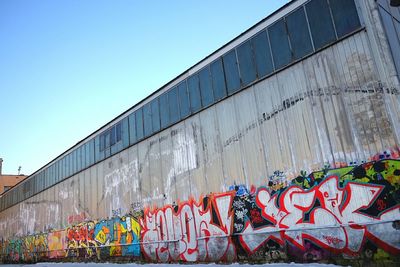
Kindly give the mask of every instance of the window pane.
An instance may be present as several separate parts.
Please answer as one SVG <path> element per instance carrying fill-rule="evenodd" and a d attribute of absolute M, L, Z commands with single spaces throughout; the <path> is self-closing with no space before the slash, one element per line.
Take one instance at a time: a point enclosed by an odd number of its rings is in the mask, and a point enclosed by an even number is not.
<path fill-rule="evenodd" d="M 258 77 L 260 78 L 264 76 L 273 72 L 273 68 L 272 59 L 270 51 L 270 46 L 268 41 L 268 37 L 266 33 L 266 31 L 263 31 L 260 33 L 252 39 L 253 50 Z"/>
<path fill-rule="evenodd" d="M 379 10 L 382 20 L 385 32 L 388 39 L 389 46 L 392 53 L 394 62 L 397 70 L 397 73 L 400 73 L 400 43 L 398 37 L 400 32 L 396 32 L 396 28 L 400 29 L 400 25 L 398 21 L 392 18 L 392 16 L 381 7 L 379 5 Z"/>
<path fill-rule="evenodd" d="M 136 130 L 136 122 L 135 113 L 131 113 L 128 118 L 129 122 L 129 141 L 131 145 L 135 143 L 136 143 L 137 139 Z"/>
<path fill-rule="evenodd" d="M 120 124 L 121 126 L 121 132 L 122 148 L 125 148 L 129 146 L 129 134 L 128 121 L 128 117 L 127 117 L 123 119 Z"/>
<path fill-rule="evenodd" d="M 75 173 L 76 171 L 76 161 L 77 163 L 76 156 L 76 150 L 75 150 L 71 152 L 71 175 Z M 46 177 L 46 182 L 47 180 L 47 171 L 45 171 Z"/>
<path fill-rule="evenodd" d="M 212 87 L 210 73 L 209 66 L 208 66 L 204 68 L 199 72 L 200 90 L 201 98 L 203 107 L 205 107 L 213 103 L 214 102 L 213 97 Z"/>
<path fill-rule="evenodd" d="M 191 108 L 191 112 L 193 113 L 201 109 L 201 100 L 199 84 L 199 78 L 197 74 L 196 75 L 192 75 L 192 76 L 188 78 L 188 87 L 190 103 Z"/>
<path fill-rule="evenodd" d="M 181 118 L 183 118 L 187 117 L 190 113 L 189 96 L 188 97 L 187 84 L 185 79 L 184 81 L 180 83 L 177 87 L 178 87 L 179 100 L 180 108 L 180 112 Z"/>
<path fill-rule="evenodd" d="M 153 132 L 156 132 L 160 130 L 160 122 L 159 105 L 159 99 L 157 98 L 153 100 L 152 101 L 150 105 L 151 105 L 152 120 L 152 124 Z"/>
<path fill-rule="evenodd" d="M 170 125 L 169 112 L 168 96 L 166 92 L 159 97 L 160 105 L 160 114 L 161 128 L 165 128 Z"/>
<path fill-rule="evenodd" d="M 341 37 L 355 30 L 360 27 L 360 23 L 354 0 L 330 0 L 330 3 L 335 24 L 338 37 Z"/>
<path fill-rule="evenodd" d="M 246 42 L 240 45 L 237 49 L 238 58 L 240 71 L 241 80 L 242 82 L 242 86 L 246 86 L 252 82 L 256 79 L 256 71 L 252 56 L 252 50 L 250 41 L 246 41 Z"/>
<path fill-rule="evenodd" d="M 115 144 L 116 142 L 116 129 L 114 125 L 110 130 L 110 144 L 111 146 Z"/>
<path fill-rule="evenodd" d="M 120 142 L 121 140 L 121 122 L 120 122 L 116 124 L 115 127 L 116 142 Z"/>
<path fill-rule="evenodd" d="M 143 112 L 144 130 L 144 134 L 146 137 L 150 135 L 151 135 L 152 131 L 152 123 L 151 108 L 150 103 L 147 103 L 143 108 Z"/>
<path fill-rule="evenodd" d="M 66 164 L 67 168 L 66 177 L 69 177 L 71 175 L 72 171 L 72 157 L 71 153 L 67 155 L 67 162 Z M 43 182 L 43 187 L 44 185 L 44 181 L 43 177 L 44 178 L 42 175 Z"/>
<path fill-rule="evenodd" d="M 111 133 L 111 129 L 109 129 L 104 132 L 105 148 L 104 153 L 106 154 L 104 154 L 106 158 L 110 156 L 110 148 L 111 144 L 110 139 Z"/>
<path fill-rule="evenodd" d="M 179 105 L 178 100 L 178 94 L 177 87 L 175 87 L 168 91 L 169 113 L 170 117 L 170 123 L 172 124 L 178 121 L 179 121 L 180 117 Z"/>
<path fill-rule="evenodd" d="M 82 151 L 82 146 L 80 146 L 77 151 L 77 171 L 80 171 L 82 168 L 82 159 L 81 155 Z"/>
<path fill-rule="evenodd" d="M 308 19 L 310 26 L 311 33 L 315 49 L 317 50 L 332 42 L 336 40 L 334 29 L 329 9 L 328 3 L 324 0 L 313 0 L 306 4 L 306 10 Z"/>
<path fill-rule="evenodd" d="M 225 72 L 226 82 L 226 83 L 228 94 L 231 94 L 236 91 L 240 89 L 240 81 L 237 63 L 236 60 L 236 54 L 234 49 L 223 56 L 223 63 Z"/>
<path fill-rule="evenodd" d="M 95 161 L 97 162 L 103 159 L 104 159 L 104 148 L 102 151 L 100 148 L 101 146 L 105 146 L 100 144 L 104 144 L 104 139 L 102 133 L 101 135 L 97 135 L 95 138 Z M 68 166 L 69 162 L 68 155 L 66 161 L 65 166 L 66 170 L 65 173 L 65 177 L 67 176 L 68 172 Z"/>
<path fill-rule="evenodd" d="M 143 114 L 142 107 L 135 112 L 136 120 L 136 127 L 137 139 L 140 140 L 144 137 L 143 124 Z"/>
<path fill-rule="evenodd" d="M 95 154 L 94 155 L 95 147 L 95 140 L 93 139 L 89 141 L 89 165 L 91 165 L 95 163 L 95 156 L 94 158 Z"/>
<path fill-rule="evenodd" d="M 310 36 L 306 19 L 304 10 L 303 6 L 292 13 L 286 18 L 287 28 L 289 35 L 292 50 L 293 54 L 295 60 L 299 59 L 311 53 L 313 49 L 312 46 Z"/>
<path fill-rule="evenodd" d="M 213 90 L 214 88 L 214 94 L 215 100 L 219 100 L 227 96 L 225 80 L 223 69 L 222 60 L 221 58 L 211 63 L 210 67 L 211 71 Z"/>
<path fill-rule="evenodd" d="M 90 151 L 89 144 L 91 143 L 87 142 L 85 145 L 85 168 L 89 166 L 90 166 Z"/>
<path fill-rule="evenodd" d="M 283 67 L 291 62 L 291 53 L 287 35 L 285 27 L 285 23 L 283 19 L 282 19 L 277 22 L 268 28 L 268 30 L 271 46 L 272 51 L 273 59 L 275 63 L 275 69 L 279 69 Z"/>

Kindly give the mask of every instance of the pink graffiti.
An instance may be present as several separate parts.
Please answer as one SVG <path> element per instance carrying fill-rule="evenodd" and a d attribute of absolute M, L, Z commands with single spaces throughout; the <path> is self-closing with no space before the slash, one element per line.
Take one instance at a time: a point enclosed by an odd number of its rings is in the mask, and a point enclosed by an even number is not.
<path fill-rule="evenodd" d="M 391 227 L 386 227 L 388 231 L 393 231 L 393 234 L 386 237 L 379 236 L 379 227 L 385 227 L 376 223 L 398 219 L 399 205 L 385 212 L 377 219 L 359 211 L 372 205 L 383 189 L 382 185 L 361 184 L 352 182 L 348 182 L 343 189 L 338 187 L 338 176 L 331 176 L 315 187 L 308 191 L 296 186 L 291 186 L 281 194 L 278 200 L 276 195 L 272 196 L 266 188 L 260 188 L 256 195 L 256 203 L 262 210 L 262 216 L 275 224 L 261 228 L 253 229 L 252 225 L 248 222 L 243 233 L 239 238 L 242 245 L 249 253 L 253 253 L 264 243 L 269 239 L 273 239 L 282 245 L 286 241 L 305 251 L 304 237 L 311 240 L 330 251 L 341 252 L 351 255 L 359 252 L 367 236 L 389 251 L 400 253 L 400 243 L 395 241 L 399 234 Z M 320 206 L 313 208 L 318 199 Z M 304 219 L 307 212 L 309 216 L 309 220 Z"/>
<path fill-rule="evenodd" d="M 81 212 L 81 213 L 73 215 L 68 216 L 67 220 L 69 224 L 79 223 L 85 221 L 87 219 L 86 212 Z"/>
<path fill-rule="evenodd" d="M 161 209 L 152 210 L 145 210 L 143 219 L 141 221 L 142 251 L 147 258 L 153 261 L 167 262 L 180 260 L 189 261 L 215 261 L 223 259 L 229 260 L 233 260 L 236 254 L 235 249 L 230 237 L 231 233 L 231 227 L 233 220 L 231 209 L 234 193 L 229 191 L 229 193 L 215 194 L 208 199 L 208 204 L 205 210 L 203 208 L 203 200 L 198 204 L 193 200 L 179 204 L 176 213 L 172 206 L 167 206 Z"/>

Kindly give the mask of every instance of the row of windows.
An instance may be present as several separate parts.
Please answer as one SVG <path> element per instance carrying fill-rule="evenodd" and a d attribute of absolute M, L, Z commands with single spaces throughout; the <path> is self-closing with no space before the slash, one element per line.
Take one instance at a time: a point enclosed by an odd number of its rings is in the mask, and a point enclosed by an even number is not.
<path fill-rule="evenodd" d="M 8 207 L 82 170 L 163 129 L 234 93 L 255 81 L 268 75 L 324 47 L 360 27 L 360 23 L 355 5 L 352 0 L 312 0 L 287 15 L 238 46 L 177 85 L 137 110 L 130 115 L 58 161 L 43 171 L 35 175 L 24 183 L 23 190 L 21 186 L 13 190 L 18 190 L 18 194 L 5 194 L 6 201 L 0 201 L 0 209 Z"/>

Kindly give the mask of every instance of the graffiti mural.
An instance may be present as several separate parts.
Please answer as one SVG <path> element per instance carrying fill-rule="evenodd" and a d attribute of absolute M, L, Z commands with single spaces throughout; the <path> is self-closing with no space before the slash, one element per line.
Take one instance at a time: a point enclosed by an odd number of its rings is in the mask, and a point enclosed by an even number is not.
<path fill-rule="evenodd" d="M 138 257 L 140 254 L 139 237 L 140 239 L 140 226 L 138 222 L 132 217 L 116 217 L 110 220 L 101 221 L 96 224 L 94 228 L 93 237 L 96 242 L 96 246 L 100 247 L 101 254 L 104 256 L 121 256 L 125 257 L 129 256 Z"/>
<path fill-rule="evenodd" d="M 164 262 L 183 260 L 184 261 L 219 261 L 225 259 L 232 261 L 235 255 L 235 248 L 231 240 L 231 226 L 233 219 L 232 212 L 230 208 L 233 200 L 233 193 L 228 193 L 214 194 L 203 198 L 201 202 L 197 203 L 193 200 L 174 206 L 169 205 L 161 209 L 149 210 L 145 210 L 142 222 L 142 246 L 144 255 L 150 260 Z"/>
<path fill-rule="evenodd" d="M 132 260 L 156 262 L 230 262 L 234 261 L 275 262 L 292 261 L 303 262 L 329 261 L 338 263 L 349 264 L 353 261 L 399 263 L 400 250 L 400 160 L 386 159 L 384 155 L 382 159 L 361 164 L 332 169 L 328 165 L 319 171 L 308 174 L 304 171 L 290 182 L 282 171 L 276 171 L 266 179 L 265 186 L 248 188 L 244 185 L 231 185 L 228 192 L 210 193 L 197 200 L 193 199 L 160 207 L 143 207 L 141 203 L 132 203 L 128 214 L 115 213 L 113 218 L 95 221 L 84 221 L 64 229 L 22 237 L 0 239 L 1 261 L 6 262 L 31 262 L 49 260 L 64 260 L 81 258 L 99 260 L 114 260 L 126 257 Z"/>
<path fill-rule="evenodd" d="M 66 246 L 66 231 L 60 230 L 62 231 L 56 231 L 48 233 L 47 238 L 48 247 L 49 253 L 49 258 L 52 259 L 58 258 L 62 258 L 66 256 L 66 252 L 64 249 Z"/>

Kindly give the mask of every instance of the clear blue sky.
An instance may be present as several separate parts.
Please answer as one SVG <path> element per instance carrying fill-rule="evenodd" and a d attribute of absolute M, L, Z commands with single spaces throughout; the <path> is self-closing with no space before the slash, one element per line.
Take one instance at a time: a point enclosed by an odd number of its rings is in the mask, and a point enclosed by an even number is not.
<path fill-rule="evenodd" d="M 160 0 L 156 1 L 122 0 L 0 0 L 0 157 L 4 158 L 3 173 L 17 173 L 18 166 L 22 166 L 22 173 L 30 174 L 103 125 L 250 27 L 289 1 L 287 0 Z"/>

